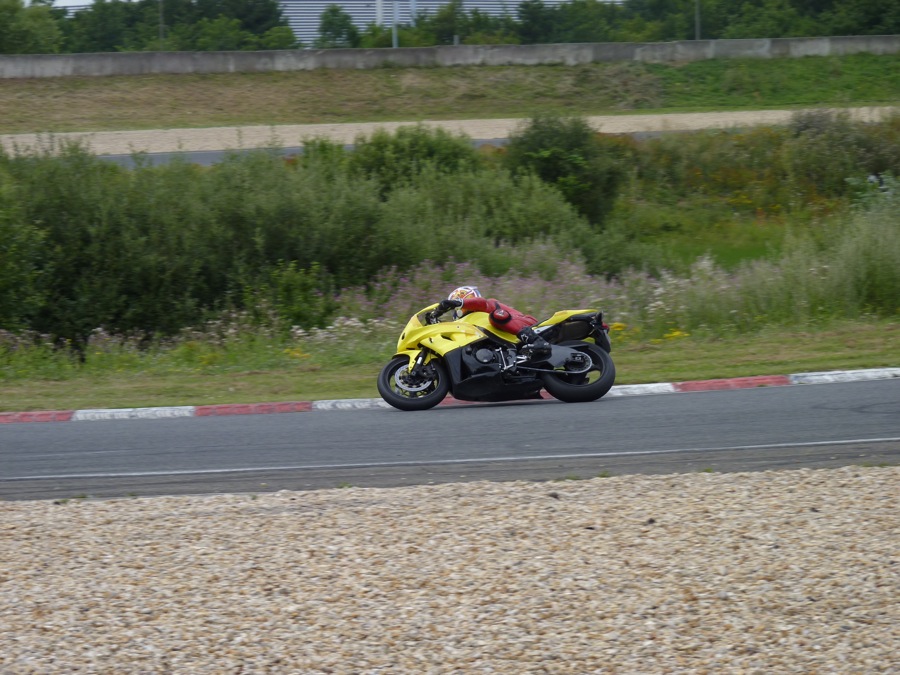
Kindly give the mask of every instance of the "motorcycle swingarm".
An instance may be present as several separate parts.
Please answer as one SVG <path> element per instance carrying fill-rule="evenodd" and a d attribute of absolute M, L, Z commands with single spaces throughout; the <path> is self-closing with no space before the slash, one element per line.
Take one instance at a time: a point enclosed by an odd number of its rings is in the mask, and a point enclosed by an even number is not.
<path fill-rule="evenodd" d="M 551 357 L 542 361 L 548 363 L 550 368 L 524 365 L 520 363 L 516 363 L 516 371 L 526 371 L 538 373 L 554 373 L 561 374 L 559 368 L 564 368 L 569 356 L 576 353 L 583 354 L 577 350 L 556 345 L 552 347 Z M 590 369 L 589 367 L 582 371 L 566 371 L 566 374 L 575 375 L 582 374 Z"/>

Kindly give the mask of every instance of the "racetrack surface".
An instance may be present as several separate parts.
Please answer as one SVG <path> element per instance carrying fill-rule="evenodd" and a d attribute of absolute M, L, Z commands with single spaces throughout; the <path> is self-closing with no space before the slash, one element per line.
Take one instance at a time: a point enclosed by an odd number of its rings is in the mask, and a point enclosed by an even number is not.
<path fill-rule="evenodd" d="M 735 471 L 893 463 L 900 461 L 900 377 L 843 381 L 835 375 L 831 383 L 778 386 L 749 386 L 756 378 L 743 378 L 735 388 L 733 381 L 710 381 L 704 391 L 695 382 L 673 397 L 649 385 L 637 395 L 608 396 L 594 403 L 564 404 L 554 400 L 441 406 L 426 412 L 400 412 L 376 400 L 355 400 L 301 412 L 266 410 L 283 414 L 167 415 L 167 409 L 123 410 L 97 411 L 69 423 L 0 424 L 0 497 L 8 499 L 42 499 L 79 494 L 109 496 L 321 489 L 346 484 L 379 487 L 479 480 L 547 480 L 603 474 L 670 473 L 702 470 Z"/>

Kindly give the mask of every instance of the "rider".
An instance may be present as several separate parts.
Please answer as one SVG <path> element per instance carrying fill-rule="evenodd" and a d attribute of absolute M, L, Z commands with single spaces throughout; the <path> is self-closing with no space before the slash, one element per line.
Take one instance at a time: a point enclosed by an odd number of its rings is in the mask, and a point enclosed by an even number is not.
<path fill-rule="evenodd" d="M 440 302 L 436 311 L 439 314 L 455 308 L 453 315 L 457 319 L 470 312 L 477 311 L 488 313 L 491 325 L 498 330 L 516 334 L 523 346 L 522 352 L 532 358 L 544 358 L 550 354 L 551 346 L 547 341 L 534 331 L 533 326 L 538 323 L 538 320 L 492 298 L 483 298 L 476 286 L 462 286 L 452 291 L 446 299 Z"/>

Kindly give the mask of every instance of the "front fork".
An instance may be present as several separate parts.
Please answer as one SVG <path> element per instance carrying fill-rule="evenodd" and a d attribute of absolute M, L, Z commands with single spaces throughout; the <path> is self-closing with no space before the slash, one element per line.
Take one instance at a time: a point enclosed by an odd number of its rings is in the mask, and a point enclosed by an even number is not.
<path fill-rule="evenodd" d="M 426 364 L 427 352 L 423 349 L 416 355 L 415 359 L 411 360 L 411 366 L 408 370 L 408 373 L 411 378 L 417 378 L 423 375 Z"/>

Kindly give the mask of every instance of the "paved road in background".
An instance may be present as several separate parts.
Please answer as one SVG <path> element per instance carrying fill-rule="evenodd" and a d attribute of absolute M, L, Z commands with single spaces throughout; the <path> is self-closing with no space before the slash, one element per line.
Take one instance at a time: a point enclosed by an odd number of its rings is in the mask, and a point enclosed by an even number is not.
<path fill-rule="evenodd" d="M 300 147 L 307 138 L 325 138 L 346 144 L 352 143 L 361 135 L 369 135 L 379 127 L 389 131 L 419 122 L 430 127 L 440 127 L 455 133 L 463 133 L 476 140 L 505 138 L 522 123 L 522 119 L 475 120 L 417 121 L 373 123 L 222 127 L 191 129 L 169 129 L 133 131 L 57 133 L 52 135 L 53 141 L 78 140 L 87 143 L 94 153 L 100 155 L 129 155 L 135 152 L 160 153 L 202 153 L 214 151 L 250 149 L 275 145 L 279 147 Z M 762 110 L 756 111 L 656 114 L 629 114 L 606 116 L 590 116 L 586 118 L 593 128 L 605 133 L 639 133 L 694 130 L 710 128 L 739 128 L 765 124 L 778 125 L 787 123 L 796 110 Z M 25 148 L 44 145 L 50 141 L 50 136 L 35 134 L 0 135 L 0 145 L 8 149 L 16 147 Z M 893 112 L 900 111 L 900 106 L 842 108 L 854 119 L 868 122 L 883 119 Z"/>
<path fill-rule="evenodd" d="M 755 470 L 900 462 L 900 378 L 889 380 L 609 398 L 590 404 L 565 404 L 553 401 L 447 407 L 414 414 L 390 409 L 339 410 L 264 415 L 0 425 L 0 499 L 70 498 L 78 495 L 109 496 L 238 492 L 332 488 L 344 484 L 378 487 L 475 480 L 546 480 L 614 474 Z"/>

